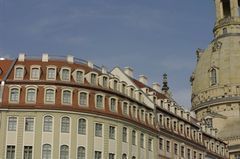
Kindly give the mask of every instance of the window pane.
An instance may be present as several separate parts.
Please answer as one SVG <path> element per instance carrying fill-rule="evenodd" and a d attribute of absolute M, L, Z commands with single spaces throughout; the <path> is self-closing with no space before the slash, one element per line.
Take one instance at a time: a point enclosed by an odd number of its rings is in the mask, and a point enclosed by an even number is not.
<path fill-rule="evenodd" d="M 64 133 L 69 133 L 70 125 L 70 119 L 67 117 L 63 117 L 61 123 L 61 132 Z"/>
<path fill-rule="evenodd" d="M 32 68 L 31 77 L 31 79 L 39 79 L 40 73 L 40 69 L 38 68 Z"/>
<path fill-rule="evenodd" d="M 84 134 L 86 134 L 86 120 L 84 119 L 79 119 L 78 128 L 78 134 L 86 135 Z"/>
<path fill-rule="evenodd" d="M 83 83 L 83 72 L 81 71 L 77 71 L 76 74 L 76 82 L 81 83 Z"/>
<path fill-rule="evenodd" d="M 85 106 L 87 105 L 87 93 L 83 92 L 81 92 L 80 95 L 80 100 L 79 98 L 80 102 L 79 101 L 80 105 Z"/>
<path fill-rule="evenodd" d="M 26 118 L 25 121 L 25 131 L 33 131 L 34 125 L 34 118 Z"/>
<path fill-rule="evenodd" d="M 11 88 L 10 97 L 10 101 L 13 102 L 18 102 L 19 100 L 19 89 L 15 88 L 14 88 L 12 90 Z"/>
<path fill-rule="evenodd" d="M 6 159 L 15 159 L 15 146 L 9 145 L 7 146 Z"/>
<path fill-rule="evenodd" d="M 68 69 L 63 69 L 62 72 L 62 80 L 70 80 L 70 73 Z"/>
<path fill-rule="evenodd" d="M 35 102 L 36 100 L 36 90 L 34 89 L 28 89 L 27 92 L 27 102 Z"/>
<path fill-rule="evenodd" d="M 8 120 L 8 131 L 16 131 L 17 123 L 17 118 L 15 117 L 9 117 Z"/>
<path fill-rule="evenodd" d="M 63 91 L 63 104 L 71 104 L 71 91 Z"/>
<path fill-rule="evenodd" d="M 112 112 L 116 112 L 116 99 L 112 98 L 111 97 L 110 104 L 110 109 Z"/>
<path fill-rule="evenodd" d="M 102 159 L 102 152 L 98 151 L 95 151 L 95 159 Z"/>
<path fill-rule="evenodd" d="M 49 79 L 55 79 L 56 77 L 56 72 L 55 68 L 48 68 L 48 72 L 47 77 Z"/>
<path fill-rule="evenodd" d="M 24 146 L 24 155 L 23 159 L 32 159 L 32 146 Z"/>
<path fill-rule="evenodd" d="M 103 96 L 99 95 L 97 95 L 96 104 L 97 109 L 98 108 L 102 108 L 103 106 Z"/>
<path fill-rule="evenodd" d="M 60 159 L 69 159 L 69 147 L 66 145 L 62 145 L 60 149 Z"/>
<path fill-rule="evenodd" d="M 127 142 L 127 128 L 125 127 L 123 127 L 122 134 L 122 140 L 123 142 Z"/>
<path fill-rule="evenodd" d="M 56 92 L 52 89 L 47 89 L 46 91 L 46 95 L 45 100 L 46 102 L 53 103 L 55 100 L 54 96 L 55 97 L 54 93 Z"/>
<path fill-rule="evenodd" d="M 109 128 L 109 138 L 111 139 L 115 139 L 115 127 L 111 126 Z"/>
<path fill-rule="evenodd" d="M 51 145 L 47 144 L 44 144 L 42 150 L 42 159 L 51 159 Z"/>
<path fill-rule="evenodd" d="M 23 68 L 16 68 L 15 77 L 15 78 L 22 79 L 23 77 Z"/>
<path fill-rule="evenodd" d="M 78 150 L 77 159 L 85 159 L 85 148 L 83 147 L 78 147 Z"/>
<path fill-rule="evenodd" d="M 43 125 L 44 129 L 44 132 L 52 132 L 52 117 L 50 116 L 45 116 L 44 119 L 44 127 Z"/>
<path fill-rule="evenodd" d="M 95 136 L 100 137 L 102 137 L 102 124 L 96 123 L 95 126 Z"/>

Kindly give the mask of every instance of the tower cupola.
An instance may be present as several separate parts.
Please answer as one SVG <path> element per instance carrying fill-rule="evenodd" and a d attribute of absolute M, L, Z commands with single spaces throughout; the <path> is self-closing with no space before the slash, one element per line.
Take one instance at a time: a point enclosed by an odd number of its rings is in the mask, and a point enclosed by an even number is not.
<path fill-rule="evenodd" d="M 232 34 L 240 33 L 240 0 L 215 0 L 216 14 L 216 21 L 214 29 L 214 34 L 215 38 L 219 37 L 220 36 L 224 36 Z"/>

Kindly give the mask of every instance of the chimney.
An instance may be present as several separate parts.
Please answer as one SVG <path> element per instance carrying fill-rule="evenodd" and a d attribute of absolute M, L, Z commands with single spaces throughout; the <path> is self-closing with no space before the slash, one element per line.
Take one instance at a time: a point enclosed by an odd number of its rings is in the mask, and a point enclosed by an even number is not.
<path fill-rule="evenodd" d="M 48 54 L 47 53 L 43 53 L 42 56 L 42 62 L 48 62 Z"/>
<path fill-rule="evenodd" d="M 133 69 L 129 67 L 125 67 L 124 69 L 124 73 L 133 78 Z"/>
<path fill-rule="evenodd" d="M 153 82 L 152 87 L 155 91 L 160 92 L 161 90 L 160 84 L 156 83 L 154 83 Z"/>
<path fill-rule="evenodd" d="M 20 53 L 18 59 L 18 61 L 20 61 L 24 62 L 25 60 L 25 53 Z"/>
<path fill-rule="evenodd" d="M 144 75 L 140 75 L 139 77 L 139 81 L 144 84 L 147 85 L 148 83 L 148 78 Z"/>
<path fill-rule="evenodd" d="M 93 63 L 89 61 L 87 63 L 88 67 L 93 68 Z"/>
<path fill-rule="evenodd" d="M 67 58 L 67 62 L 70 63 L 74 63 L 74 57 L 72 55 L 68 55 Z"/>

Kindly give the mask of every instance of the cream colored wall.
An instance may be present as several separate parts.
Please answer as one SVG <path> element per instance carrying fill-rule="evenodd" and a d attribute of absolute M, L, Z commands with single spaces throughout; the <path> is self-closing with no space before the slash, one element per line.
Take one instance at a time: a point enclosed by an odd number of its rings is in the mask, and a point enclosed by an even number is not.
<path fill-rule="evenodd" d="M 101 150 L 103 155 L 102 158 L 108 158 L 108 152 L 114 152 L 117 158 L 121 158 L 122 154 L 126 153 L 130 158 L 133 153 L 138 158 L 146 159 L 153 158 L 157 158 L 157 151 L 158 143 L 157 134 L 154 134 L 140 127 L 137 127 L 125 122 L 119 120 L 103 118 L 99 116 L 66 112 L 58 113 L 60 112 L 41 112 L 7 111 L 2 111 L 0 114 L 1 123 L 0 132 L 0 142 L 5 144 L 0 144 L 0 159 L 5 158 L 6 146 L 4 145 L 12 143 L 16 145 L 16 159 L 21 159 L 23 154 L 23 145 L 33 145 L 33 151 L 34 159 L 40 159 L 42 154 L 41 153 L 41 148 L 43 144 L 48 143 L 52 145 L 52 158 L 59 158 L 59 149 L 61 144 L 65 144 L 69 146 L 70 152 L 70 158 L 75 158 L 77 154 L 77 146 L 81 145 L 85 147 L 87 151 L 86 154 L 86 158 L 93 158 L 94 150 Z M 66 134 L 60 133 L 60 119 L 64 116 L 69 116 L 71 119 L 71 132 Z M 18 125 L 17 131 L 14 135 L 14 132 L 8 133 L 6 128 L 7 126 L 7 118 L 10 116 L 18 116 L 17 126 Z M 53 116 L 53 132 L 47 133 L 42 131 L 43 129 L 43 118 L 45 115 L 49 115 Z M 78 135 L 77 130 L 77 122 L 80 117 L 84 117 L 87 121 L 87 132 L 86 136 Z M 24 131 L 24 118 L 29 116 L 34 117 L 35 131 L 30 133 Z M 96 122 L 104 124 L 104 134 L 102 138 L 98 138 L 94 137 L 94 124 Z M 116 140 L 112 141 L 108 138 L 109 129 L 108 129 L 109 125 L 116 125 Z M 136 147 L 132 146 L 131 139 L 131 132 L 133 129 L 137 131 L 138 142 Z M 122 127 L 128 127 L 128 143 L 122 143 Z M 143 150 L 140 149 L 139 136 L 140 131 L 145 134 L 145 149 Z M 148 137 L 153 138 L 153 152 L 148 152 Z"/>

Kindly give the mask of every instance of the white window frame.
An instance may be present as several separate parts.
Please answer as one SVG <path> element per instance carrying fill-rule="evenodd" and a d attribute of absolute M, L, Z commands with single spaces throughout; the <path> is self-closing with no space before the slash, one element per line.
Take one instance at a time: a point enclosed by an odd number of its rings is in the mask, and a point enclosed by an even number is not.
<path fill-rule="evenodd" d="M 7 125 L 7 131 L 11 131 L 12 132 L 17 131 L 18 127 L 18 117 L 14 116 L 9 116 L 7 122 L 8 120 Z M 15 124 L 14 129 L 12 127 L 10 127 L 9 128 L 10 124 L 10 118 L 14 118 L 17 120 L 13 122 L 15 123 L 14 126 Z M 12 123 L 12 120 L 11 122 Z M 12 125 L 12 124 L 11 124 L 11 125 Z"/>
<path fill-rule="evenodd" d="M 71 68 L 67 67 L 62 67 L 60 71 L 60 77 L 61 81 L 70 81 L 71 79 Z M 69 79 L 63 79 L 63 70 L 65 70 L 65 69 L 69 71 L 68 78 Z"/>
<path fill-rule="evenodd" d="M 78 125 L 77 129 L 78 135 L 86 135 L 87 133 L 88 127 L 88 123 L 86 118 L 81 118 L 83 117 L 79 118 L 78 119 Z M 85 120 L 85 132 L 81 133 L 79 133 L 79 127 L 80 121 L 81 119 Z"/>
<path fill-rule="evenodd" d="M 37 86 L 26 86 L 25 97 L 25 103 L 36 103 L 37 101 Z M 32 89 L 35 91 L 35 99 L 32 101 L 28 101 L 28 92 L 31 88 Z"/>
<path fill-rule="evenodd" d="M 56 80 L 57 72 L 57 67 L 55 66 L 47 66 L 47 70 L 46 77 L 47 80 Z M 48 74 L 49 76 L 49 69 L 54 69 L 55 70 L 55 74 L 54 78 L 49 78 Z"/>
<path fill-rule="evenodd" d="M 110 97 L 109 100 L 109 110 L 112 112 L 117 113 L 118 112 L 117 107 L 118 109 L 118 99 L 115 97 Z M 111 107 L 112 105 L 111 106 L 112 101 L 111 103 L 112 99 L 115 99 L 115 108 L 114 112 L 111 108 L 113 107 Z"/>
<path fill-rule="evenodd" d="M 36 122 L 34 117 L 25 117 L 24 120 L 24 131 L 27 132 L 34 132 L 35 130 L 35 122 Z M 33 119 L 33 122 L 32 129 L 27 129 L 26 125 L 27 123 L 26 124 L 27 120 L 28 119 Z"/>
<path fill-rule="evenodd" d="M 49 87 L 45 87 L 44 94 L 44 103 L 47 104 L 55 104 L 56 96 L 56 87 L 51 86 Z M 47 90 L 53 90 L 54 94 L 53 95 L 53 100 L 55 101 L 50 102 L 52 101 L 48 101 L 46 100 L 47 96 Z"/>
<path fill-rule="evenodd" d="M 85 91 L 79 91 L 78 94 L 78 105 L 82 107 L 88 107 L 89 105 L 89 92 Z M 81 93 L 86 93 L 86 104 L 84 105 L 81 104 L 81 98 L 80 97 Z"/>
<path fill-rule="evenodd" d="M 60 133 L 64 133 L 71 134 L 71 118 L 68 116 L 62 116 L 60 122 Z M 69 119 L 69 124 L 68 131 L 62 131 L 62 125 L 63 127 L 62 122 L 63 118 L 65 118 L 65 117 Z"/>
<path fill-rule="evenodd" d="M 104 127 L 105 126 L 101 123 L 95 123 L 94 126 L 94 136 L 97 137 L 103 137 Z M 96 132 L 100 130 L 97 130 L 97 124 L 101 125 L 101 132 L 97 133 L 99 132 Z"/>
<path fill-rule="evenodd" d="M 30 68 L 30 80 L 39 80 L 41 75 L 41 68 L 40 70 L 41 66 L 37 65 L 32 65 Z M 37 69 L 38 71 L 38 75 L 36 77 L 32 77 L 33 75 L 33 69 Z"/>
<path fill-rule="evenodd" d="M 25 67 L 22 65 L 16 65 L 14 68 L 14 79 L 17 80 L 23 80 L 23 79 L 25 75 Z M 19 68 L 23 69 L 22 76 L 23 77 L 18 77 L 16 76 L 17 70 Z"/>
<path fill-rule="evenodd" d="M 95 108 L 100 109 L 105 109 L 105 95 L 103 94 L 97 93 L 95 96 Z M 100 96 L 98 95 L 102 96 L 103 100 L 102 102 L 102 106 L 100 107 L 97 106 L 97 96 Z"/>
<path fill-rule="evenodd" d="M 42 120 L 43 125 L 42 126 L 43 130 L 41 130 L 45 133 L 49 133 L 54 132 L 53 128 L 54 130 L 54 117 L 51 115 L 46 115 L 44 116 L 43 117 L 43 122 Z M 45 130 L 45 117 L 51 117 L 51 121 L 52 119 L 51 124 L 51 130 Z"/>
<path fill-rule="evenodd" d="M 73 90 L 69 88 L 64 88 L 63 90 L 62 88 L 61 99 L 61 104 L 64 105 L 72 105 L 73 98 L 72 100 L 73 94 Z M 64 101 L 63 96 L 65 91 L 69 91 L 70 93 L 70 103 L 64 103 Z"/>
<path fill-rule="evenodd" d="M 52 149 L 52 145 L 48 143 L 44 143 L 43 145 L 42 143 L 41 152 L 42 159 L 46 159 L 42 156 L 44 155 L 43 150 L 44 152 L 44 146 L 50 146 L 50 159 L 52 159 L 52 153 L 53 153 Z M 47 151 L 49 151 L 48 149 Z M 49 159 L 48 157 L 47 159 Z"/>
<path fill-rule="evenodd" d="M 10 86 L 9 89 L 9 97 L 8 100 L 9 98 L 9 103 L 19 103 L 20 99 L 21 91 L 21 86 L 15 85 L 17 86 Z M 15 101 L 16 100 L 12 101 L 11 98 L 11 93 L 13 89 L 17 89 L 18 91 L 18 99 Z"/>
<path fill-rule="evenodd" d="M 74 70 L 72 74 L 73 78 L 76 83 L 83 84 L 84 83 L 85 75 L 85 71 L 82 69 L 78 69 Z M 77 72 L 82 72 L 82 78 L 79 82 L 77 76 Z"/>
<path fill-rule="evenodd" d="M 122 114 L 125 116 L 129 116 L 129 102 L 127 101 L 123 101 L 122 104 Z M 126 106 L 127 110 L 126 115 L 124 109 L 125 105 L 124 104 L 126 103 L 128 105 Z"/>

